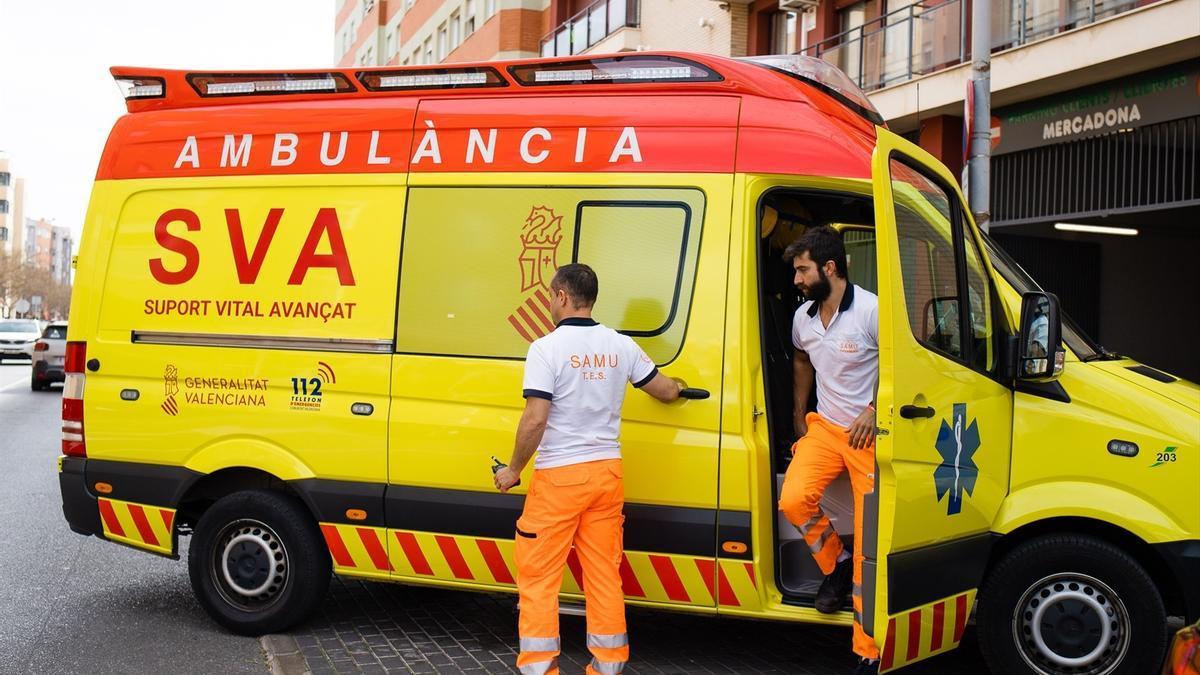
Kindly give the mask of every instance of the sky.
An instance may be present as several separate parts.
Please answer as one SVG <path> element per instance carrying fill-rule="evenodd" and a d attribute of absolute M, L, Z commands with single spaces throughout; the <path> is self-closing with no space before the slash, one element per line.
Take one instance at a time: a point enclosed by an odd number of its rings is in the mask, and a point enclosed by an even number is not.
<path fill-rule="evenodd" d="M 0 0 L 0 151 L 6 152 L 13 175 L 25 178 L 25 217 L 52 219 L 57 224 L 71 227 L 78 242 L 94 175 L 108 133 L 117 118 L 126 113 L 122 97 L 107 68 L 115 65 L 161 67 L 201 70 L 319 68 L 333 65 L 336 0 Z"/>

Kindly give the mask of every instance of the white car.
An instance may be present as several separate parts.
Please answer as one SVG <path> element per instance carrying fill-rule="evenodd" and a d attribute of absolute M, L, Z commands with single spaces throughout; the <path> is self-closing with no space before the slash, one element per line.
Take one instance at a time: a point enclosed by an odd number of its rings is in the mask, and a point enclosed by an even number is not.
<path fill-rule="evenodd" d="M 13 359 L 32 360 L 36 342 L 42 334 L 37 321 L 30 319 L 0 319 L 0 363 L 5 359 Z"/>

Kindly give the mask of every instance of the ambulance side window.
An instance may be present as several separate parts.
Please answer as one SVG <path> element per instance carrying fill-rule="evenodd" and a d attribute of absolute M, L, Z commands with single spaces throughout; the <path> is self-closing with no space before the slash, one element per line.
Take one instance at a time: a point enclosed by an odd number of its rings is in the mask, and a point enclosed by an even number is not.
<path fill-rule="evenodd" d="M 651 340 L 670 332 L 676 321 L 685 321 L 689 302 L 683 297 L 685 276 L 694 237 L 692 209 L 686 202 L 587 201 L 579 203 L 573 261 L 587 264 L 595 270 L 600 281 L 602 298 L 595 310 L 596 320 L 636 339 L 644 339 L 643 349 L 659 363 L 672 359 L 678 347 L 678 341 L 657 345 Z"/>
<path fill-rule="evenodd" d="M 672 361 L 682 348 L 694 284 L 705 201 L 703 192 L 694 189 L 670 188 L 423 187 L 410 187 L 404 224 L 397 312 L 396 349 L 401 353 L 454 356 L 523 359 L 531 342 L 555 329 L 549 311 L 549 284 L 557 268 L 576 259 L 596 267 L 600 291 L 595 316 L 601 323 L 630 334 L 659 366 Z"/>
<path fill-rule="evenodd" d="M 914 336 L 925 346 L 981 371 L 988 372 L 995 366 L 991 298 L 991 291 L 986 271 L 973 238 L 964 238 L 963 234 L 969 226 L 956 197 L 916 169 L 893 158 L 890 165 L 907 313 Z"/>

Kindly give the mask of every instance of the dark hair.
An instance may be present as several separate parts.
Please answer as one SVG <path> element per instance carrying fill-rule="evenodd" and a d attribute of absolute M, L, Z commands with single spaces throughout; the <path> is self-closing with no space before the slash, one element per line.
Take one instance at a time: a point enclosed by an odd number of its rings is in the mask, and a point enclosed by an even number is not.
<path fill-rule="evenodd" d="M 573 263 L 559 267 L 551 282 L 551 287 L 563 290 L 568 294 L 575 308 L 584 308 L 594 306 L 598 293 L 598 279 L 592 268 L 585 264 Z"/>
<path fill-rule="evenodd" d="M 826 225 L 809 228 L 800 238 L 794 241 L 785 249 L 784 258 L 788 263 L 798 256 L 805 253 L 819 266 L 823 267 L 825 263 L 831 260 L 835 263 L 836 272 L 838 277 L 843 279 L 847 277 L 847 257 L 842 237 L 835 229 Z"/>

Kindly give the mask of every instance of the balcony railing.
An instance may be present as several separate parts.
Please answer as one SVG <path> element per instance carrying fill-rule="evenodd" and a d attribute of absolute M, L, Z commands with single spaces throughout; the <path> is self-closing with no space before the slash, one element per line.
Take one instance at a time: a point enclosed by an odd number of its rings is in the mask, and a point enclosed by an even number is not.
<path fill-rule="evenodd" d="M 964 0 L 949 0 L 938 4 L 914 4 L 868 21 L 864 24 L 809 46 L 800 53 L 821 58 L 840 68 L 865 91 L 875 90 L 970 60 L 968 33 L 969 7 Z M 992 50 L 996 51 L 1020 45 L 1132 9 L 1137 6 L 1139 0 L 992 0 Z"/>
<path fill-rule="evenodd" d="M 639 0 L 598 0 L 556 28 L 542 39 L 540 52 L 542 57 L 565 56 L 583 53 L 621 28 L 638 26 L 640 21 L 640 9 Z"/>

